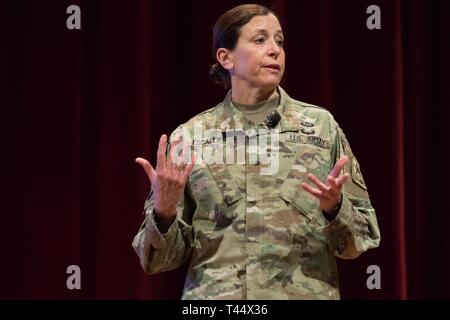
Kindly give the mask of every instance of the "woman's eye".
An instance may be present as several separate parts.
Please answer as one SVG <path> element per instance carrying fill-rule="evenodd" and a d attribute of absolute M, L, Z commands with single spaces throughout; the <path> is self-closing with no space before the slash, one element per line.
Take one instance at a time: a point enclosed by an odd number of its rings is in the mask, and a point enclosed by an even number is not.
<path fill-rule="evenodd" d="M 276 41 L 278 45 L 278 46 L 282 47 L 284 42 L 284 40 L 282 39 L 280 39 Z"/>
<path fill-rule="evenodd" d="M 265 39 L 264 37 L 259 37 L 255 39 L 255 42 L 258 43 L 264 43 Z"/>

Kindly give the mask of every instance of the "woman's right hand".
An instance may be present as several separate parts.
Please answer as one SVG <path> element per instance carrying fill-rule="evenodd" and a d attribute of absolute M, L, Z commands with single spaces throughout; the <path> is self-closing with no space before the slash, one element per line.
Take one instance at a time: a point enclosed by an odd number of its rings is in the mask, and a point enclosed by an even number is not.
<path fill-rule="evenodd" d="M 182 154 L 177 155 L 176 147 L 180 141 L 176 139 L 171 145 L 169 155 L 166 160 L 165 152 L 167 147 L 167 137 L 164 133 L 160 139 L 157 154 L 157 160 L 156 169 L 154 169 L 150 162 L 143 158 L 136 158 L 135 161 L 141 165 L 145 171 L 150 181 L 153 194 L 154 206 L 154 210 L 159 222 L 164 225 L 171 224 L 174 220 L 176 216 L 176 210 L 177 204 L 181 198 L 188 178 L 194 166 L 194 158 L 192 154 L 190 163 L 186 165 L 180 166 L 178 159 L 184 159 L 184 155 L 190 146 L 189 144 L 185 143 Z"/>

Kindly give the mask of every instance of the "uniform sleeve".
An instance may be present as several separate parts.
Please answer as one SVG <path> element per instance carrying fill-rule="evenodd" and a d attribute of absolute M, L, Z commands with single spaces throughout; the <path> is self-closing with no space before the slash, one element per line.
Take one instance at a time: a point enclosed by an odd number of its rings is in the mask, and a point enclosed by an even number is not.
<path fill-rule="evenodd" d="M 328 236 L 330 248 L 338 258 L 349 259 L 358 257 L 361 253 L 371 248 L 375 248 L 379 246 L 380 238 L 380 233 L 374 208 L 372 207 L 367 190 L 357 159 L 353 154 L 349 144 L 341 128 L 337 127 L 336 137 L 332 157 L 335 163 L 341 156 L 346 155 L 349 160 L 345 166 L 342 174 L 349 173 L 350 177 L 346 184 L 343 186 L 341 206 L 335 218 L 325 227 L 324 231 Z"/>
<path fill-rule="evenodd" d="M 192 199 L 188 181 L 183 195 L 177 205 L 177 217 L 165 234 L 161 234 L 158 228 L 155 218 L 153 195 L 151 191 L 145 202 L 144 211 L 145 218 L 133 240 L 132 245 L 140 260 L 140 263 L 145 273 L 152 274 L 177 268 L 183 264 L 190 256 L 193 244 L 193 238 L 192 215 L 196 208 L 195 201 Z M 170 142 L 167 149 L 170 150 Z"/>

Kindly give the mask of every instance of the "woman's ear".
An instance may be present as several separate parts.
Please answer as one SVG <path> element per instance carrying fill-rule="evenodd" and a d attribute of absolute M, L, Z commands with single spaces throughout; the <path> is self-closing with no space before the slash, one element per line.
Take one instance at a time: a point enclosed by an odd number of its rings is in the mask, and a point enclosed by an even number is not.
<path fill-rule="evenodd" d="M 224 69 L 229 70 L 233 69 L 234 65 L 233 60 L 233 56 L 231 52 L 228 49 L 224 48 L 219 48 L 216 53 L 216 58 L 218 62 L 222 65 Z"/>

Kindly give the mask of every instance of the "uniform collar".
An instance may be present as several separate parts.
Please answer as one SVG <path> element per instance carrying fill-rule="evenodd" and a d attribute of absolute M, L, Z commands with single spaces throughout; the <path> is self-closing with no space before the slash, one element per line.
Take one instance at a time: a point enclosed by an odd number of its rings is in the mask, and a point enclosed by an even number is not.
<path fill-rule="evenodd" d="M 231 98 L 231 90 L 229 90 L 223 102 L 223 108 L 217 109 L 218 112 L 216 118 L 216 128 L 223 132 L 233 130 L 241 130 L 245 131 L 251 128 L 256 128 L 250 124 L 250 123 L 240 111 L 234 107 Z M 274 129 L 276 129 L 280 132 L 297 131 L 299 127 L 293 120 L 292 122 L 293 117 L 286 116 L 291 113 L 290 112 L 291 99 L 287 93 L 278 85 L 277 90 L 280 96 L 280 101 L 277 110 L 281 117 L 279 122 Z M 258 126 L 264 127 L 262 124 Z"/>

